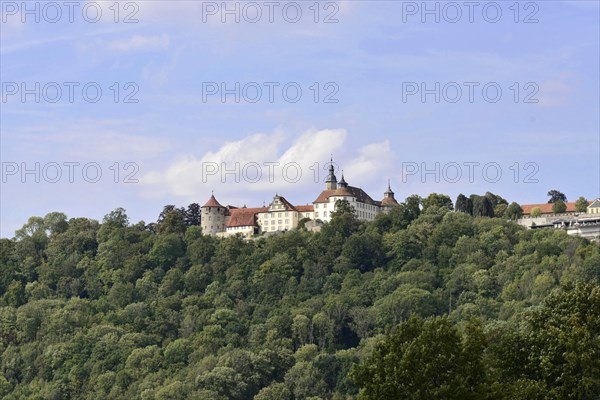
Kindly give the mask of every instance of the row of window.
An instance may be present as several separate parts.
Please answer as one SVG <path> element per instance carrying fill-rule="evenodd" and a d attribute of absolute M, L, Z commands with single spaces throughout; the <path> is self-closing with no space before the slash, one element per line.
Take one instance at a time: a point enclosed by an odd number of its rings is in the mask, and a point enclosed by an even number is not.
<path fill-rule="evenodd" d="M 244 230 L 248 230 L 252 229 L 252 227 L 244 226 L 238 226 L 236 227 L 228 227 L 227 230 L 230 231 L 234 230 L 235 231 Z"/>
<path fill-rule="evenodd" d="M 282 213 L 284 212 L 280 212 L 276 213 L 267 213 L 265 214 L 265 218 L 274 218 L 278 217 L 280 218 L 284 216 L 287 217 L 289 217 L 289 212 Z"/>
<path fill-rule="evenodd" d="M 358 214 L 359 218 L 366 218 L 370 219 L 374 218 L 374 214 L 363 211 L 358 211 Z"/>
<path fill-rule="evenodd" d="M 357 203 L 359 208 L 364 208 L 368 210 L 375 211 L 377 211 L 377 207 L 375 206 L 363 203 Z"/>
<path fill-rule="evenodd" d="M 272 225 L 278 224 L 282 224 L 282 220 L 280 220 L 274 221 L 276 220 L 271 221 L 266 220 L 264 223 L 265 225 L 269 225 L 270 221 L 271 223 Z M 288 225 L 289 225 L 289 219 L 285 219 L 285 224 Z"/>

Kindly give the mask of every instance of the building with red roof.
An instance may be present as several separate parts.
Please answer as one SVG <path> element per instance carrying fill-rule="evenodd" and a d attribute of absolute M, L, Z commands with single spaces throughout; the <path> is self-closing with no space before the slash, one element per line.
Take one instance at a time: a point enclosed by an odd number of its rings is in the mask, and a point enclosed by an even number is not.
<path fill-rule="evenodd" d="M 312 205 L 294 205 L 284 197 L 276 194 L 268 206 L 253 208 L 225 206 L 218 202 L 213 194 L 202 207 L 202 213 L 201 226 L 205 234 L 224 236 L 235 234 L 240 234 L 247 236 L 263 233 L 273 233 L 295 229 L 301 220 L 306 219 L 324 222 L 329 222 L 339 200 L 345 200 L 355 209 L 357 219 L 371 221 L 380 213 L 387 212 L 398 204 L 388 180 L 388 188 L 381 201 L 377 201 L 370 197 L 363 189 L 348 185 L 342 172 L 341 180 L 338 182 L 334 172 L 333 162 L 331 162 L 325 184 L 325 189 L 317 196 Z"/>

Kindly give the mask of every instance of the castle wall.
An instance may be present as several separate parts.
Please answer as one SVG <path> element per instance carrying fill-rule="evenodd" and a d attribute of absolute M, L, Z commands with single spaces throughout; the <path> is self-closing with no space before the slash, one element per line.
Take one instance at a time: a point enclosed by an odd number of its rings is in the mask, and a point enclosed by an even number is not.
<path fill-rule="evenodd" d="M 215 236 L 218 232 L 225 232 L 226 223 L 225 208 L 221 207 L 202 207 L 201 225 L 203 233 L 206 234 Z"/>

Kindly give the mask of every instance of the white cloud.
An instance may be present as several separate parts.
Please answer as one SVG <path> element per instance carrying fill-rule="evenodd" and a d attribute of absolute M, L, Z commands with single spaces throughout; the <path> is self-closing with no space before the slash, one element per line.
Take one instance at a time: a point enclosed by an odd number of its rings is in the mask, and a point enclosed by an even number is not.
<path fill-rule="evenodd" d="M 389 178 L 393 167 L 394 155 L 388 140 L 378 143 L 373 143 L 365 146 L 359 149 L 359 155 L 347 163 L 349 167 L 344 170 L 346 176 L 352 177 L 352 181 L 362 184 L 366 184 L 372 181 L 374 177 L 382 177 L 385 179 Z"/>
<path fill-rule="evenodd" d="M 190 196 L 196 193 L 213 189 L 218 190 L 221 196 L 238 194 L 243 191 L 266 191 L 273 192 L 315 184 L 316 175 L 321 173 L 321 167 L 332 151 L 334 152 L 344 144 L 347 134 L 343 129 L 308 130 L 294 140 L 286 149 L 280 150 L 287 137 L 281 130 L 270 134 L 254 134 L 234 142 L 227 142 L 215 152 L 207 152 L 199 158 L 193 155 L 188 155 L 179 159 L 170 165 L 164 172 L 154 171 L 142 177 L 141 183 L 153 187 L 147 194 L 158 196 L 168 193 L 178 196 Z M 256 174 L 260 171 L 260 177 Z"/>
<path fill-rule="evenodd" d="M 140 182 L 143 186 L 143 196 L 149 198 L 170 198 L 177 197 L 185 201 L 198 201 L 198 194 L 213 191 L 219 200 L 226 204 L 257 206 L 261 197 L 267 202 L 276 193 L 282 194 L 292 201 L 307 201 L 322 189 L 330 155 L 334 154 L 334 161 L 341 167 L 346 165 L 345 176 L 349 184 L 367 189 L 376 177 L 383 177 L 381 182 L 377 182 L 377 188 L 383 188 L 392 168 L 394 157 L 389 141 L 369 144 L 361 148 L 353 155 L 347 148 L 346 140 L 348 135 L 345 129 L 311 129 L 290 140 L 289 136 L 280 131 L 269 134 L 254 134 L 234 142 L 228 142 L 213 152 L 207 152 L 200 156 L 188 155 L 175 161 L 163 171 L 156 170 L 142 176 Z M 253 182 L 258 168 L 262 171 L 261 178 Z"/>
<path fill-rule="evenodd" d="M 166 33 L 159 36 L 152 36 L 134 35 L 128 39 L 111 41 L 108 45 L 108 49 L 120 52 L 129 52 L 151 50 L 166 50 L 169 46 L 169 37 Z"/>
<path fill-rule="evenodd" d="M 569 77 L 565 74 L 539 83 L 539 91 L 533 98 L 539 99 L 540 106 L 549 107 L 561 106 L 567 104 L 573 90 L 573 85 L 568 82 Z M 530 90 L 527 94 L 531 94 Z"/>

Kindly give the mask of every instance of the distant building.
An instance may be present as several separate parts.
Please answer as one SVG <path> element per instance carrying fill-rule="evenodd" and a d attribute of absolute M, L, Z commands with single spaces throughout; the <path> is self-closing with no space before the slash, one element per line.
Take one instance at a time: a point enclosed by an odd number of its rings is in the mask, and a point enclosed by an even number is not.
<path fill-rule="evenodd" d="M 553 209 L 553 203 L 545 203 L 541 204 L 533 204 L 521 205 L 521 209 L 523 210 L 523 218 L 530 217 L 533 209 L 538 208 L 540 209 L 540 215 L 554 214 Z M 576 213 L 575 202 L 565 202 L 567 207 L 565 213 L 560 213 L 563 214 Z"/>
<path fill-rule="evenodd" d="M 203 233 L 211 235 L 215 235 L 219 232 L 224 232 L 227 222 L 226 218 L 229 214 L 229 209 L 221 205 L 212 194 L 208 201 L 201 207 L 201 225 Z"/>
<path fill-rule="evenodd" d="M 388 212 L 398 204 L 388 180 L 388 187 L 381 202 L 374 200 L 361 188 L 349 186 L 342 173 L 342 179 L 338 182 L 334 172 L 333 162 L 331 162 L 325 184 L 325 189 L 317 196 L 312 205 L 294 205 L 284 197 L 276 194 L 268 207 L 253 208 L 226 206 L 221 205 L 212 194 L 209 199 L 202 207 L 202 214 L 201 225 L 204 233 L 216 236 L 227 236 L 237 234 L 241 234 L 248 237 L 259 233 L 272 233 L 291 230 L 296 228 L 300 220 L 305 218 L 316 222 L 320 221 L 327 222 L 331 220 L 331 216 L 335 209 L 335 205 L 338 200 L 345 200 L 354 208 L 358 219 L 369 221 L 374 220 L 379 213 Z M 310 224 L 311 227 L 318 227 L 318 224 Z"/>
<path fill-rule="evenodd" d="M 587 213 L 590 214 L 600 214 L 600 198 L 598 198 L 592 202 L 588 205 L 587 209 Z"/>
<path fill-rule="evenodd" d="M 593 240 L 600 240 L 600 199 L 596 199 L 588 205 L 586 212 L 577 212 L 575 206 L 575 202 L 571 202 L 565 203 L 567 206 L 565 213 L 555 214 L 552 210 L 552 203 L 522 205 L 523 217 L 516 222 L 531 229 L 551 228 L 566 230 L 569 235 L 575 235 L 584 237 Z M 535 218 L 531 214 L 535 208 L 540 208 L 540 215 Z"/>

